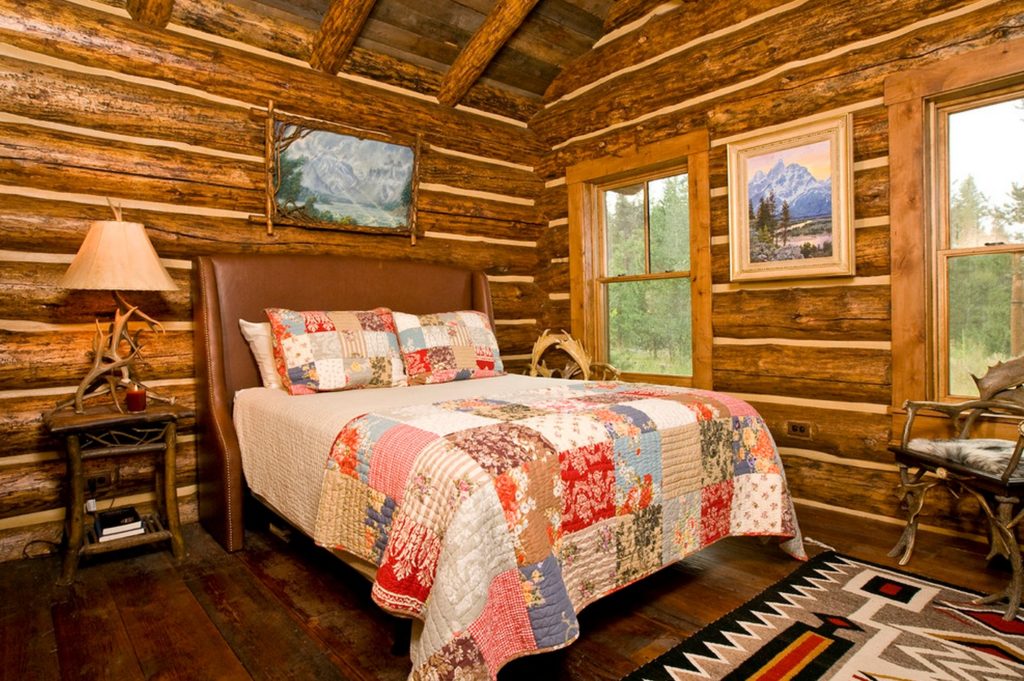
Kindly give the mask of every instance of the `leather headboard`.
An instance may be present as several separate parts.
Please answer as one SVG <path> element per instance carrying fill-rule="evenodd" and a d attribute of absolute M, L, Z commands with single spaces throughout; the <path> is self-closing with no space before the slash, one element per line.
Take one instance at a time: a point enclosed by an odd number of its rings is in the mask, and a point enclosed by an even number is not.
<path fill-rule="evenodd" d="M 240 452 L 231 416 L 233 396 L 238 389 L 259 386 L 258 369 L 239 328 L 237 320 L 265 321 L 264 308 L 277 307 L 299 310 L 362 310 L 381 306 L 416 314 L 474 308 L 493 318 L 488 282 L 484 273 L 433 264 L 320 255 L 220 255 L 198 257 L 193 270 L 193 304 L 197 389 L 199 517 L 205 528 L 230 552 L 243 547 L 242 507 L 244 496 Z"/>

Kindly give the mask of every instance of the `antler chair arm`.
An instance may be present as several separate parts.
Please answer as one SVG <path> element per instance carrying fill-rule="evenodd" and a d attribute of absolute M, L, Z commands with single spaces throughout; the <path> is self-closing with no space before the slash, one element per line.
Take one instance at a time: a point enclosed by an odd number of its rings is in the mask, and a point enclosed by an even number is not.
<path fill-rule="evenodd" d="M 910 439 L 915 418 L 920 411 L 930 411 L 943 414 L 952 421 L 958 433 L 957 437 L 963 439 L 969 437 L 970 430 L 977 418 L 984 413 L 999 413 L 1024 417 L 1024 405 L 1000 400 L 972 400 L 956 403 L 952 403 L 932 401 L 912 401 L 908 400 L 904 404 L 907 414 L 907 420 L 904 426 L 901 441 L 901 447 L 905 449 Z"/>

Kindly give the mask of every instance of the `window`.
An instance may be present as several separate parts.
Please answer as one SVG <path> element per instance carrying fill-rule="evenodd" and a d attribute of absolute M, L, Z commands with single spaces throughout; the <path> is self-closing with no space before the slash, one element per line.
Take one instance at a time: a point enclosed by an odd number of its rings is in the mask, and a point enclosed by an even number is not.
<path fill-rule="evenodd" d="M 613 364 L 629 378 L 711 387 L 710 250 L 707 132 L 701 131 L 637 149 L 634 155 L 589 161 L 570 168 L 567 174 L 570 198 L 570 240 L 573 246 L 570 267 L 573 331 L 596 359 Z"/>
<path fill-rule="evenodd" d="M 620 372 L 692 376 L 692 346 L 689 205 L 688 173 L 675 171 L 671 175 L 602 189 L 603 272 L 598 280 L 603 289 L 607 358 Z"/>
<path fill-rule="evenodd" d="M 937 312 L 934 356 L 938 357 L 936 394 L 940 397 L 978 395 L 971 374 L 982 376 L 989 366 L 1024 353 L 1024 89 L 984 94 L 935 103 L 934 190 L 939 209 L 935 223 L 935 307 Z"/>
<path fill-rule="evenodd" d="M 906 419 L 901 407 L 907 399 L 960 399 L 978 394 L 970 374 L 979 374 L 998 360 L 1022 354 L 1021 261 L 1024 257 L 1024 230 L 1020 213 L 1024 175 L 1024 112 L 1019 101 L 1024 97 L 1024 40 L 1016 39 L 969 51 L 917 69 L 895 73 L 885 80 L 885 103 L 888 110 L 891 254 L 893 429 L 898 433 Z M 1006 425 L 993 421 L 996 434 Z"/>

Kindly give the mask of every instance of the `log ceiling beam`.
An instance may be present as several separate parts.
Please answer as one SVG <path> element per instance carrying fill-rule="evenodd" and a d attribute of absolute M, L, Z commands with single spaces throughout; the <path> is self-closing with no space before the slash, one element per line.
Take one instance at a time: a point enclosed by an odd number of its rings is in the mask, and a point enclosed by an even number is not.
<path fill-rule="evenodd" d="M 437 97 L 440 103 L 452 107 L 461 100 L 502 47 L 521 25 L 538 0 L 499 0 L 457 57 L 442 81 Z"/>
<path fill-rule="evenodd" d="M 641 18 L 660 6 L 673 4 L 678 5 L 685 1 L 689 2 L 693 0 L 617 0 L 609 10 L 604 23 L 605 32 L 609 32 Z"/>
<path fill-rule="evenodd" d="M 174 5 L 174 0 L 127 0 L 126 8 L 130 16 L 136 21 L 155 28 L 164 28 L 170 19 Z"/>
<path fill-rule="evenodd" d="M 325 13 L 313 43 L 309 63 L 313 68 L 332 74 L 337 73 L 352 49 L 374 5 L 377 0 L 333 0 Z"/>

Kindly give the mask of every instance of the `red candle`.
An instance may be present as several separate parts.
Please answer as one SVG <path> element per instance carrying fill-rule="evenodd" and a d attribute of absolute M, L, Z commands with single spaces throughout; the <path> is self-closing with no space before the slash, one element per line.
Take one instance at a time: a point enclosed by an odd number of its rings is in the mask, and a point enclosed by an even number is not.
<path fill-rule="evenodd" d="M 146 410 L 146 391 L 144 387 L 134 386 L 127 390 L 125 402 L 128 412 L 141 412 Z"/>

